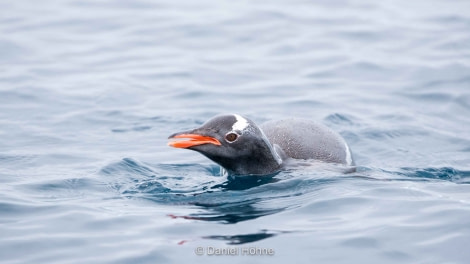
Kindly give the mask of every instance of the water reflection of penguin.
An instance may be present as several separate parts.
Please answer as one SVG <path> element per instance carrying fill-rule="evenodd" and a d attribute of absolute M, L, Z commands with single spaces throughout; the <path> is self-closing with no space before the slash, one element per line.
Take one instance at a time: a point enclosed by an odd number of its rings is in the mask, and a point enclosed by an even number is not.
<path fill-rule="evenodd" d="M 198 128 L 188 131 L 176 133 L 170 136 L 169 145 L 173 147 L 191 149 L 199 152 L 220 165 L 231 175 L 264 175 L 276 173 L 283 168 L 289 159 L 315 160 L 327 163 L 335 163 L 350 166 L 354 165 L 350 149 L 342 137 L 327 127 L 311 121 L 302 119 L 289 119 L 267 122 L 258 127 L 253 121 L 236 114 L 215 116 Z"/>

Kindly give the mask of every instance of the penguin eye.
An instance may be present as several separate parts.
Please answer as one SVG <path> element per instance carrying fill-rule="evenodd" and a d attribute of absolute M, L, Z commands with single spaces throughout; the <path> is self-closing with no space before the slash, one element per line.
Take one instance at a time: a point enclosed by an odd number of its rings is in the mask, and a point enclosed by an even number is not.
<path fill-rule="evenodd" d="M 238 134 L 232 132 L 227 134 L 226 134 L 225 138 L 229 143 L 230 141 L 230 143 L 235 141 L 238 138 Z"/>

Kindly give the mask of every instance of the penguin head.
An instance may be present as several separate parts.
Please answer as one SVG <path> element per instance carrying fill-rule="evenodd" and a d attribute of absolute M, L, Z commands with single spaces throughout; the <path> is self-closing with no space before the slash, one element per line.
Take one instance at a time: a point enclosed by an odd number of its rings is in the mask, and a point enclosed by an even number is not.
<path fill-rule="evenodd" d="M 282 161 L 278 154 L 275 152 L 271 144 L 260 128 L 251 120 L 236 114 L 216 116 L 209 120 L 200 127 L 192 130 L 175 133 L 168 138 L 172 140 L 167 145 L 177 148 L 183 148 L 193 150 L 199 152 L 220 165 L 233 175 L 259 175 L 272 173 L 279 169 Z"/>

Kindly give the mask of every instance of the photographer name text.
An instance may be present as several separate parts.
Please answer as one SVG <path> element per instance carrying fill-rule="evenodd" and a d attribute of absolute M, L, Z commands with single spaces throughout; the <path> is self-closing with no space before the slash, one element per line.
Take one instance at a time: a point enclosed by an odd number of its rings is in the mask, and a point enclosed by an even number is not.
<path fill-rule="evenodd" d="M 196 247 L 195 252 L 196 255 L 219 256 L 273 256 L 275 253 L 274 249 L 270 248 L 250 247 L 214 247 L 208 246 L 206 247 Z"/>

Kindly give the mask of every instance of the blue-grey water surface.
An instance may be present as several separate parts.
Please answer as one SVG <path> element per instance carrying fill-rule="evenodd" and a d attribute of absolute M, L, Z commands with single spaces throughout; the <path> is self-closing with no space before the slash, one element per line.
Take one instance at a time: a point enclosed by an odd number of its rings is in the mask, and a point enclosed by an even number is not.
<path fill-rule="evenodd" d="M 91 1 L 30 1 L 17 0 L 0 2 L 0 263 L 9 263 L 414 263 L 468 263 L 470 238 L 470 2 L 466 0 L 386 1 L 244 1 Z M 358 166 L 357 172 L 350 174 L 307 166 L 291 168 L 270 178 L 229 180 L 220 174 L 218 166 L 196 152 L 171 148 L 166 145 L 169 134 L 198 126 L 211 117 L 221 113 L 240 113 L 258 122 L 289 117 L 307 118 L 323 123 L 342 134 L 350 145 Z M 207 249 L 271 249 L 275 255 L 207 256 Z M 195 252 L 199 247 L 206 251 L 199 257 Z"/>

